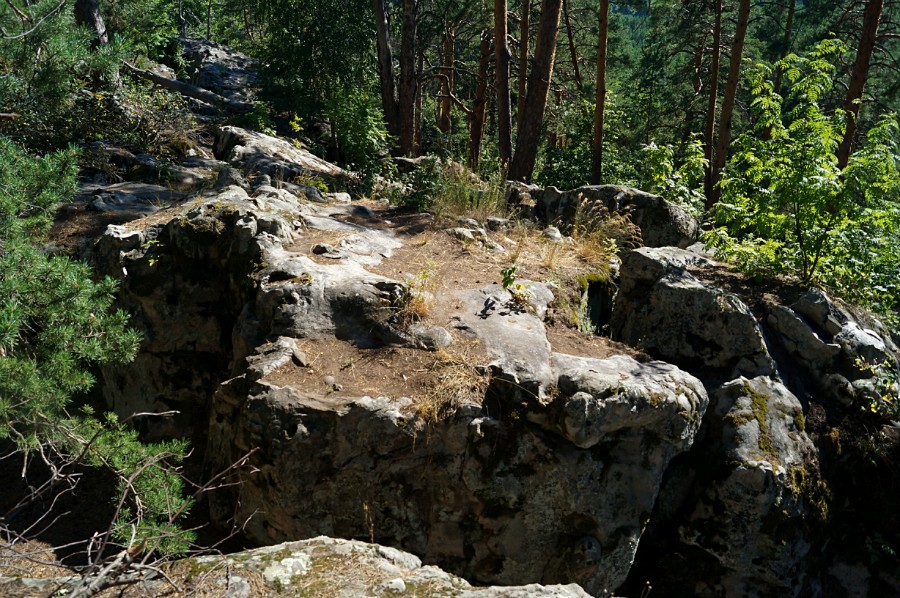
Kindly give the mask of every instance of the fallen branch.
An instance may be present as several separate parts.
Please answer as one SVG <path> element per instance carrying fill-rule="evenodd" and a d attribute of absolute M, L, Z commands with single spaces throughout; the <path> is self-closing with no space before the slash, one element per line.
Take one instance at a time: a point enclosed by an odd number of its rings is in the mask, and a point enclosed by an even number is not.
<path fill-rule="evenodd" d="M 163 77 L 151 71 L 138 68 L 123 60 L 126 71 L 132 75 L 149 81 L 164 88 L 188 97 L 199 100 L 217 107 L 222 107 L 232 112 L 240 113 L 252 111 L 252 104 L 234 101 L 210 91 L 183 81 Z"/>

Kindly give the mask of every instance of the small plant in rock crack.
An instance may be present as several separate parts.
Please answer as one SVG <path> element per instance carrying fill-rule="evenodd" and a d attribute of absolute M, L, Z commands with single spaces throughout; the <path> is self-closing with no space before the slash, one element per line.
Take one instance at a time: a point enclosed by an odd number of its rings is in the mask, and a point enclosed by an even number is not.
<path fill-rule="evenodd" d="M 524 284 L 516 281 L 516 277 L 519 271 L 519 266 L 515 264 L 501 270 L 502 282 L 503 288 L 511 294 L 511 303 L 520 308 L 525 308 L 530 304 L 531 292 Z"/>
<path fill-rule="evenodd" d="M 872 413 L 893 421 L 900 421 L 900 376 L 891 363 L 887 361 L 875 364 L 871 364 L 859 357 L 856 362 L 857 368 L 870 374 L 872 382 L 872 391 L 866 394 L 865 408 Z"/>
<path fill-rule="evenodd" d="M 429 309 L 429 299 L 437 283 L 434 263 L 430 260 L 425 263 L 424 268 L 417 273 L 408 277 L 407 281 L 398 288 L 396 304 L 400 321 L 405 325 L 420 321 L 428 315 Z"/>

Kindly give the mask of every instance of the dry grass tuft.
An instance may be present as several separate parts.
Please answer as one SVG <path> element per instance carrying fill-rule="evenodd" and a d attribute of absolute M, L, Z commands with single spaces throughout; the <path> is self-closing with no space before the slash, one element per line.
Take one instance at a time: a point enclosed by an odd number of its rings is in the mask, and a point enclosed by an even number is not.
<path fill-rule="evenodd" d="M 481 222 L 491 216 L 502 216 L 507 213 L 505 183 L 505 177 L 500 173 L 483 182 L 479 177 L 463 165 L 452 161 L 444 164 L 438 181 L 434 204 L 431 209 L 437 222 L 452 220 L 462 217 L 475 219 Z"/>
<path fill-rule="evenodd" d="M 438 284 L 436 266 L 433 261 L 428 260 L 419 272 L 408 276 L 407 281 L 401 290 L 395 306 L 398 311 L 399 320 L 404 327 L 425 319 L 430 313 L 430 301 Z"/>
<path fill-rule="evenodd" d="M 465 359 L 439 350 L 435 355 L 432 371 L 434 375 L 433 382 L 420 394 L 413 397 L 415 414 L 426 423 L 435 423 L 449 416 L 461 405 L 468 402 L 482 403 L 488 384 L 488 377 L 480 373 L 476 367 Z"/>
<path fill-rule="evenodd" d="M 611 213 L 603 206 L 582 198 L 577 207 L 570 229 L 571 236 L 582 249 L 579 253 L 584 253 L 585 259 L 592 259 L 609 253 L 608 247 L 612 247 L 614 251 L 619 248 L 633 248 L 641 245 L 642 241 L 640 228 L 632 222 L 628 216 L 620 213 Z"/>

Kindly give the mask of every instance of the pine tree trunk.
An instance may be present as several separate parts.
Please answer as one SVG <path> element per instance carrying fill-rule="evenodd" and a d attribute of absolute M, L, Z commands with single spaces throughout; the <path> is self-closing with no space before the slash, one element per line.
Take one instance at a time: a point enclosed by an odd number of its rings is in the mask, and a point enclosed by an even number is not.
<path fill-rule="evenodd" d="M 703 140 L 704 144 L 704 156 L 706 160 L 704 183 L 704 193 L 708 203 L 713 196 L 713 174 L 714 152 L 714 140 L 717 106 L 721 48 L 722 0 L 716 0 L 711 62 L 709 79 L 710 87 Z"/>
<path fill-rule="evenodd" d="M 455 48 L 455 37 L 456 33 L 452 26 L 448 26 L 444 35 L 442 49 L 442 63 L 440 85 L 441 95 L 439 107 L 440 107 L 437 123 L 437 127 L 444 133 L 449 133 L 451 129 L 451 119 L 452 99 L 454 80 Z"/>
<path fill-rule="evenodd" d="M 91 48 L 94 49 L 101 45 L 107 44 L 109 40 L 107 30 L 99 8 L 99 0 L 76 0 L 74 7 L 74 13 L 75 23 L 80 26 L 85 26 L 94 32 L 94 37 L 91 42 Z"/>
<path fill-rule="evenodd" d="M 707 196 L 706 209 L 710 208 L 721 198 L 721 191 L 717 186 L 727 159 L 730 143 L 732 120 L 737 89 L 740 76 L 742 55 L 749 21 L 750 0 L 740 0 L 737 25 L 731 51 L 729 70 L 725 93 L 723 100 L 718 140 L 712 175 L 711 194 Z"/>
<path fill-rule="evenodd" d="M 382 107 L 387 128 L 389 134 L 395 138 L 399 138 L 400 133 L 399 118 L 399 109 L 395 77 L 393 67 L 393 54 L 392 50 L 389 25 L 385 8 L 385 0 L 374 0 L 378 65 L 381 93 Z"/>
<path fill-rule="evenodd" d="M 796 6 L 796 0 L 790 0 L 788 10 L 785 27 L 785 33 L 780 54 L 780 60 L 783 60 L 789 52 Z M 783 70 L 780 68 L 776 68 L 775 77 L 773 89 L 775 94 L 779 95 L 781 91 L 783 76 Z"/>
<path fill-rule="evenodd" d="M 477 84 L 472 112 L 470 116 L 470 131 L 468 147 L 468 165 L 474 172 L 479 167 L 480 157 L 484 133 L 484 129 L 487 101 L 487 93 L 489 78 L 488 70 L 491 61 L 492 49 L 492 35 L 490 29 L 486 28 L 481 32 L 480 55 Z"/>
<path fill-rule="evenodd" d="M 596 82 L 596 89 L 592 159 L 591 184 L 598 185 L 602 183 L 602 168 L 603 146 L 605 111 L 606 83 L 607 52 L 608 38 L 608 22 L 609 0 L 600 0 L 598 35 L 598 58 Z"/>
<path fill-rule="evenodd" d="M 533 64 L 528 81 L 528 89 L 522 117 L 522 125 L 517 138 L 516 150 L 511 163 L 508 177 L 513 180 L 527 181 L 531 178 L 535 164 L 549 89 L 553 71 L 562 5 L 562 0 L 543 0 L 535 47 Z"/>
<path fill-rule="evenodd" d="M 403 8 L 401 38 L 399 96 L 400 154 L 404 156 L 416 156 L 416 113 L 418 89 L 419 88 L 416 64 L 417 56 L 416 47 L 417 25 L 417 0 L 403 0 L 402 4 Z"/>
<path fill-rule="evenodd" d="M 494 0 L 495 50 L 496 100 L 498 127 L 498 146 L 499 156 L 502 163 L 508 164 L 512 155 L 511 132 L 511 117 L 509 76 L 510 70 L 510 54 L 508 45 L 507 26 L 507 0 Z"/>
<path fill-rule="evenodd" d="M 838 167 L 842 170 L 847 166 L 853 147 L 854 139 L 857 132 L 863 94 L 873 53 L 878 35 L 878 29 L 884 5 L 884 0 L 869 0 L 866 5 L 863 17 L 863 28 L 844 107 L 847 117 L 845 132 L 837 153 Z"/>
<path fill-rule="evenodd" d="M 424 53 L 419 51 L 416 65 L 417 81 L 415 104 L 414 131 L 414 136 L 413 155 L 418 156 L 422 154 L 422 125 L 423 103 L 425 80 L 417 75 L 423 72 L 424 64 Z"/>
<path fill-rule="evenodd" d="M 573 68 L 573 72 L 576 85 L 580 91 L 583 87 L 583 81 L 581 76 L 579 63 L 577 54 L 577 50 L 574 41 L 573 32 L 570 19 L 567 0 L 563 0 L 563 8 L 564 22 L 566 27 L 568 42 Z M 601 0 L 601 13 L 603 10 L 603 3 Z M 608 1 L 606 4 L 608 9 Z"/>
<path fill-rule="evenodd" d="M 521 128 L 522 124 L 522 117 L 527 89 L 528 59 L 530 31 L 530 10 L 531 0 L 522 0 L 522 12 L 520 26 L 520 37 L 519 44 L 520 48 L 519 63 L 518 91 L 517 112 L 517 128 Z"/>

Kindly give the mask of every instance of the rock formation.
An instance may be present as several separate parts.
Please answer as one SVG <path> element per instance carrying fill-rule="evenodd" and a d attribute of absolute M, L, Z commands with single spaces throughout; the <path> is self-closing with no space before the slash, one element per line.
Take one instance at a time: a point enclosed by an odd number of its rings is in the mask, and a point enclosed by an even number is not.
<path fill-rule="evenodd" d="M 618 187 L 587 187 L 572 191 L 527 189 L 540 219 L 557 224 L 560 244 L 580 201 L 630 212 L 649 245 L 621 256 L 619 287 L 610 325 L 612 337 L 643 352 L 599 357 L 557 351 L 545 327 L 560 292 L 551 285 L 529 280 L 452 289 L 433 301 L 442 305 L 441 320 L 418 325 L 402 316 L 407 302 L 424 291 L 409 280 L 379 274 L 379 265 L 410 243 L 375 212 L 301 182 L 316 178 L 341 188 L 352 176 L 278 139 L 227 126 L 217 136 L 218 184 L 133 222 L 109 228 L 92 252 L 100 271 L 121 280 L 119 299 L 146 337 L 134 364 L 104 370 L 104 395 L 117 413 L 178 410 L 175 418 L 139 420 L 144 437 L 190 436 L 204 455 L 204 467 L 211 475 L 248 454 L 252 471 L 237 472 L 231 486 L 210 495 L 211 519 L 221 525 L 239 524 L 252 542 L 272 544 L 323 535 L 370 540 L 401 548 L 479 584 L 576 584 L 597 596 L 625 585 L 646 530 L 675 529 L 669 540 L 695 549 L 717 565 L 718 576 L 691 588 L 699 594 L 800 593 L 810 582 L 804 569 L 813 549 L 805 525 L 815 507 L 808 491 L 818 467 L 815 446 L 803 427 L 809 389 L 849 406 L 874 391 L 871 377 L 858 360 L 894 360 L 898 349 L 878 324 L 813 291 L 785 303 L 766 297 L 748 303 L 724 267 L 700 252 L 685 249 L 697 236 L 697 222 L 661 198 Z M 438 419 L 423 418 L 412 392 L 349 395 L 333 375 L 314 383 L 283 382 L 279 372 L 310 370 L 304 343 L 337 342 L 355 349 L 390 347 L 425 353 L 469 343 L 480 348 L 471 359 L 480 395 L 467 397 Z M 320 550 L 365 556 L 390 549 L 319 539 L 261 552 L 284 551 L 302 567 Z M 458 579 L 437 575 L 459 595 L 580 595 L 575 588 L 509 590 L 502 594 L 477 593 Z M 402 573 L 382 581 L 396 587 L 435 582 L 405 555 Z M 483 248 L 503 254 L 503 226 L 474 225 Z"/>
<path fill-rule="evenodd" d="M 419 558 L 396 549 L 355 541 L 318 537 L 306 540 L 275 545 L 223 556 L 200 556 L 174 562 L 164 568 L 168 580 L 159 575 L 149 575 L 139 583 L 123 589 L 117 595 L 126 597 L 168 594 L 173 590 L 170 580 L 190 592 L 202 595 L 223 595 L 235 598 L 314 596 L 458 596 L 468 598 L 588 598 L 588 594 L 575 584 L 548 586 L 473 587 L 463 579 L 449 574 L 434 566 L 424 566 Z M 77 578 L 16 578 L 0 576 L 0 594 L 25 598 L 67 594 Z"/>

